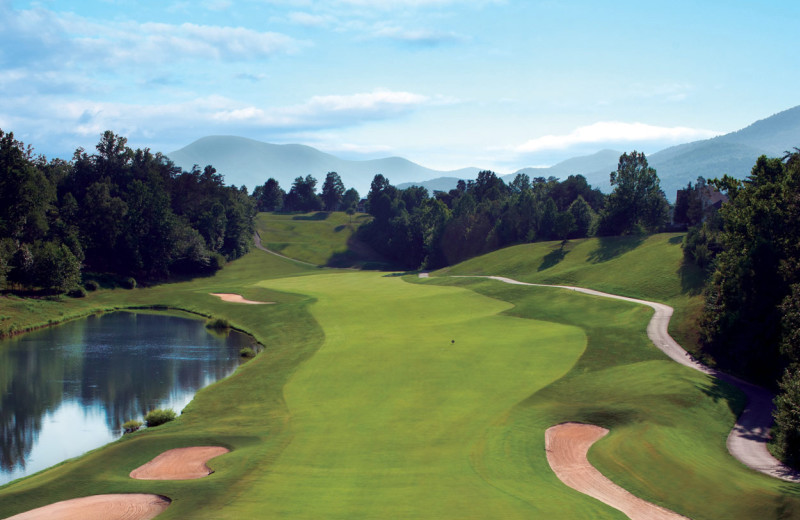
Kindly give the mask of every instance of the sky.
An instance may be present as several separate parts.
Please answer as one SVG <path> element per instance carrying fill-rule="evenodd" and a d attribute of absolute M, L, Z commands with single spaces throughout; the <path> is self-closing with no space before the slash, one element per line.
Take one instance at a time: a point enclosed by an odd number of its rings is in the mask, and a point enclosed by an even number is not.
<path fill-rule="evenodd" d="M 349 160 L 401 156 L 431 168 L 448 170 L 471 166 L 508 174 L 522 167 L 551 165 L 561 160 L 606 149 L 652 153 L 669 146 L 731 132 L 800 103 L 799 31 L 800 1 L 674 1 L 350 0 L 84 0 L 80 2 L 0 0 L 0 127 L 48 157 L 70 158 L 78 146 L 91 152 L 105 129 L 128 138 L 129 146 L 168 153 L 207 135 L 235 135 L 277 144 L 302 143 Z"/>

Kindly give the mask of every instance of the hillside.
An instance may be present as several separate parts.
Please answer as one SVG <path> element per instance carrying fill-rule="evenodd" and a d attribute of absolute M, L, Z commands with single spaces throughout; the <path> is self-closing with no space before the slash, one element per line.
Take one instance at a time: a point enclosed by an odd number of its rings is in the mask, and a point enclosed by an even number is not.
<path fill-rule="evenodd" d="M 675 314 L 670 326 L 670 332 L 687 350 L 695 351 L 697 343 L 696 318 L 702 306 L 701 292 L 703 279 L 700 272 L 694 266 L 684 266 L 681 245 L 683 236 L 679 234 L 660 234 L 647 237 L 607 237 L 569 241 L 563 249 L 560 242 L 542 242 L 508 247 L 438 271 L 434 275 L 493 275 L 504 276 L 531 283 L 574 285 L 631 297 L 658 301 L 675 307 Z"/>
<path fill-rule="evenodd" d="M 386 261 L 368 246 L 356 238 L 355 233 L 359 226 L 373 219 L 368 214 L 356 214 L 352 218 L 343 212 L 314 212 L 302 214 L 259 213 L 256 219 L 256 228 L 261 238 L 262 245 L 271 251 L 305 263 L 321 266 L 345 268 L 373 268 L 383 266 Z"/>

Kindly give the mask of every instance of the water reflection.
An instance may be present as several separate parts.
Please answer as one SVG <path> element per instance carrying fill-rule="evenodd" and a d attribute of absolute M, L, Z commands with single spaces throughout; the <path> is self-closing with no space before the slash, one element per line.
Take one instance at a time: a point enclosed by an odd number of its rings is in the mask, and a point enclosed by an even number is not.
<path fill-rule="evenodd" d="M 240 333 L 210 334 L 200 321 L 165 315 L 119 312 L 71 322 L 0 342 L 0 484 L 40 470 L 110 441 L 119 436 L 121 424 L 129 419 L 140 418 L 149 410 L 159 407 L 171 407 L 180 412 L 198 389 L 231 373 L 240 362 L 239 349 L 252 344 L 252 339 Z"/>

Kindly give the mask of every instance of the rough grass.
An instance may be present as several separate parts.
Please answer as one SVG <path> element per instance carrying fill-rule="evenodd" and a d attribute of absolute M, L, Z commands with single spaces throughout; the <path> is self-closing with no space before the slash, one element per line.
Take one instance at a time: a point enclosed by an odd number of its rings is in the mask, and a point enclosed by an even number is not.
<path fill-rule="evenodd" d="M 313 212 L 304 214 L 260 213 L 257 218 L 256 225 L 265 248 L 291 258 L 316 265 L 334 267 L 361 267 L 366 264 L 384 261 L 381 257 L 365 244 L 356 239 L 355 232 L 359 226 L 371 220 L 371 216 L 361 213 L 350 216 L 343 212 Z"/>
<path fill-rule="evenodd" d="M 500 275 L 532 283 L 581 286 L 615 294 L 663 302 L 676 309 L 670 325 L 670 334 L 689 351 L 698 353 L 697 320 L 702 309 L 703 274 L 697 267 L 684 265 L 681 246 L 683 235 L 672 233 L 646 236 L 609 237 L 573 240 L 562 246 L 562 242 L 542 242 L 508 247 L 438 271 L 433 275 Z"/>

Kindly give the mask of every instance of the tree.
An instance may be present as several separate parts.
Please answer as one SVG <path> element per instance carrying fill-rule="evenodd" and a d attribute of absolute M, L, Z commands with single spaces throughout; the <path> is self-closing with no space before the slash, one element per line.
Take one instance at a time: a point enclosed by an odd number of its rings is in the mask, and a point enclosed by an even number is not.
<path fill-rule="evenodd" d="M 255 187 L 253 197 L 256 201 L 256 206 L 258 211 L 280 211 L 283 206 L 283 202 L 286 195 L 284 191 L 280 186 L 277 180 L 269 178 L 264 185 Z"/>
<path fill-rule="evenodd" d="M 800 228 L 792 223 L 800 222 L 800 158 L 795 154 L 785 160 L 760 157 L 746 180 L 729 186 L 728 195 L 732 197 L 718 212 L 725 226 L 719 237 L 720 249 L 714 264 L 715 270 L 706 291 L 707 297 L 701 323 L 701 339 L 704 350 L 714 356 L 720 365 L 732 371 L 773 385 L 791 360 L 790 349 L 780 349 L 785 337 L 783 317 L 791 307 L 793 285 L 800 282 Z"/>
<path fill-rule="evenodd" d="M 321 198 L 326 211 L 336 211 L 340 208 L 345 190 L 344 185 L 339 175 L 335 172 L 328 172 L 322 188 Z"/>
<path fill-rule="evenodd" d="M 667 222 L 669 207 L 663 192 L 655 169 L 649 167 L 644 154 L 634 151 L 630 154 L 625 153 L 620 157 L 617 170 L 610 173 L 610 183 L 615 189 L 608 197 L 605 208 L 601 214 L 600 233 L 605 235 L 653 232 Z"/>
<path fill-rule="evenodd" d="M 360 196 L 358 192 L 355 188 L 350 188 L 344 193 L 342 201 L 342 206 L 347 209 L 353 208 L 354 211 L 360 200 Z"/>
<path fill-rule="evenodd" d="M 298 176 L 293 183 L 292 187 L 284 200 L 284 208 L 289 211 L 303 211 L 305 212 L 322 210 L 322 202 L 320 198 L 316 193 L 316 187 L 317 181 L 312 175 L 308 175 L 304 178 Z"/>
<path fill-rule="evenodd" d="M 527 174 L 523 173 L 518 173 L 509 185 L 509 188 L 512 193 L 517 194 L 529 191 L 531 190 L 531 182 L 530 178 Z"/>
<path fill-rule="evenodd" d="M 80 263 L 65 245 L 57 245 L 53 242 L 43 242 L 34 255 L 34 284 L 47 289 L 62 293 L 78 285 L 80 279 L 81 267 Z"/>
<path fill-rule="evenodd" d="M 576 199 L 572 202 L 567 210 L 573 217 L 574 221 L 574 236 L 580 238 L 589 236 L 591 228 L 595 215 L 590 206 L 583 198 L 580 194 Z"/>

